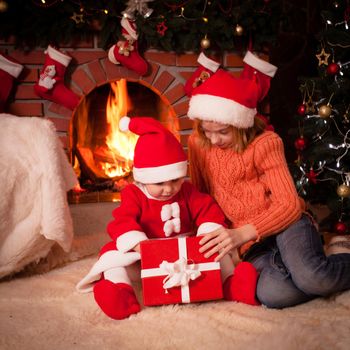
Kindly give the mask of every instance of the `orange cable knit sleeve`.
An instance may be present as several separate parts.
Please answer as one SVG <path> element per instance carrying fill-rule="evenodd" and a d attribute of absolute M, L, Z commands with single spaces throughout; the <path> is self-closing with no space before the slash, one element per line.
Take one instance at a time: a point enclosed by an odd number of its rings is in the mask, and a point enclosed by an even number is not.
<path fill-rule="evenodd" d="M 285 160 L 283 143 L 279 136 L 273 133 L 268 133 L 256 143 L 255 147 L 254 160 L 257 168 L 261 174 L 260 179 L 270 191 L 269 195 L 270 205 L 253 220 L 252 224 L 256 227 L 259 237 L 265 237 L 279 232 L 286 228 L 301 217 L 302 212 L 301 203 L 296 191 L 294 183 Z"/>

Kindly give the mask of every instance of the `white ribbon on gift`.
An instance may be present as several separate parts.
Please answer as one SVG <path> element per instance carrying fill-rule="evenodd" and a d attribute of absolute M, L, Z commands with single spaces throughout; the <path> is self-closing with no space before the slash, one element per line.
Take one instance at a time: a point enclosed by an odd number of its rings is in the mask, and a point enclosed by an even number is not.
<path fill-rule="evenodd" d="M 198 266 L 194 263 L 188 264 L 186 259 L 181 258 L 173 263 L 169 263 L 168 261 L 163 261 L 159 267 L 167 271 L 168 275 L 164 278 L 163 283 L 163 287 L 168 294 L 168 289 L 177 286 L 188 286 L 190 280 L 194 280 L 199 277 L 202 273 L 198 270 Z"/>
<path fill-rule="evenodd" d="M 192 263 L 188 264 L 186 241 L 186 237 L 179 237 L 178 239 L 179 259 L 173 263 L 170 263 L 164 260 L 159 266 L 159 268 L 141 269 L 141 278 L 161 276 L 167 275 L 163 280 L 163 287 L 166 294 L 169 289 L 177 286 L 181 286 L 181 298 L 183 303 L 190 303 L 190 293 L 189 282 L 197 278 L 201 275 L 201 271 L 205 271 L 220 270 L 220 263 L 216 262 L 200 263 L 196 264 Z"/>

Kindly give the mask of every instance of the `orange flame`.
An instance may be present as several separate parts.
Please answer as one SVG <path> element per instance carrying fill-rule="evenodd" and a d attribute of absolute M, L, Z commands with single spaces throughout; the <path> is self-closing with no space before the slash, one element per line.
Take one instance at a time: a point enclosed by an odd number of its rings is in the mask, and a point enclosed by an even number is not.
<path fill-rule="evenodd" d="M 112 155 L 114 162 L 112 163 L 105 163 L 101 164 L 104 171 L 109 177 L 124 176 L 128 175 L 132 169 L 134 153 L 134 149 L 138 136 L 129 132 L 121 132 L 119 129 L 119 121 L 121 117 L 126 116 L 128 111 L 131 109 L 130 102 L 127 90 L 127 83 L 126 79 L 121 79 L 118 81 L 110 83 L 111 89 L 107 102 L 106 116 L 109 127 L 109 131 L 106 137 L 106 143 Z"/>

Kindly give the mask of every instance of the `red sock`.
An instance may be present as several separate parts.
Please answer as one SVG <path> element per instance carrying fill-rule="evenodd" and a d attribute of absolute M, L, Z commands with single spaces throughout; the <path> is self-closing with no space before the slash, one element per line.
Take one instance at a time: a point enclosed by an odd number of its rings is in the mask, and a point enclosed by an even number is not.
<path fill-rule="evenodd" d="M 95 300 L 104 313 L 111 318 L 119 320 L 124 319 L 130 316 L 130 315 L 138 313 L 141 309 L 133 289 L 130 285 L 123 283 L 114 283 L 108 280 L 103 279 L 96 283 L 93 290 L 94 294 Z"/>
<path fill-rule="evenodd" d="M 260 305 L 256 298 L 256 289 L 258 274 L 255 268 L 251 263 L 245 262 L 241 262 L 235 267 L 234 274 L 226 279 L 223 286 L 224 298 L 228 300 L 240 302 L 251 305 Z"/>

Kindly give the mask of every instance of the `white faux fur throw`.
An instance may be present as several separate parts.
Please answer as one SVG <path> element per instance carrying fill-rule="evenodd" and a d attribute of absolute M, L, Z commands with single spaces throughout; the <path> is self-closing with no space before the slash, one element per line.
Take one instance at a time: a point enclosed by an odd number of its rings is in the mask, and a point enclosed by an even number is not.
<path fill-rule="evenodd" d="M 73 236 L 73 225 L 67 201 L 67 191 L 77 183 L 77 179 L 59 140 L 53 123 L 47 119 L 34 117 L 19 117 L 7 114 L 0 114 L 0 193 L 1 197 L 0 206 L 0 277 L 19 271 L 26 265 L 47 255 L 52 245 L 57 242 L 65 251 L 69 251 Z"/>
<path fill-rule="evenodd" d="M 110 319 L 101 312 L 95 301 L 92 293 L 82 294 L 75 291 L 75 285 L 91 267 L 97 259 L 96 255 L 43 274 L 29 277 L 17 277 L 11 280 L 0 282 L 0 346 L 2 350 L 162 350 L 348 350 L 350 342 L 350 290 L 327 299 L 319 298 L 304 304 L 281 310 L 270 309 L 222 300 L 218 301 L 190 304 L 147 307 L 142 306 L 141 312 L 127 319 L 119 321 Z M 142 303 L 140 282 L 132 278 L 138 299 Z"/>

